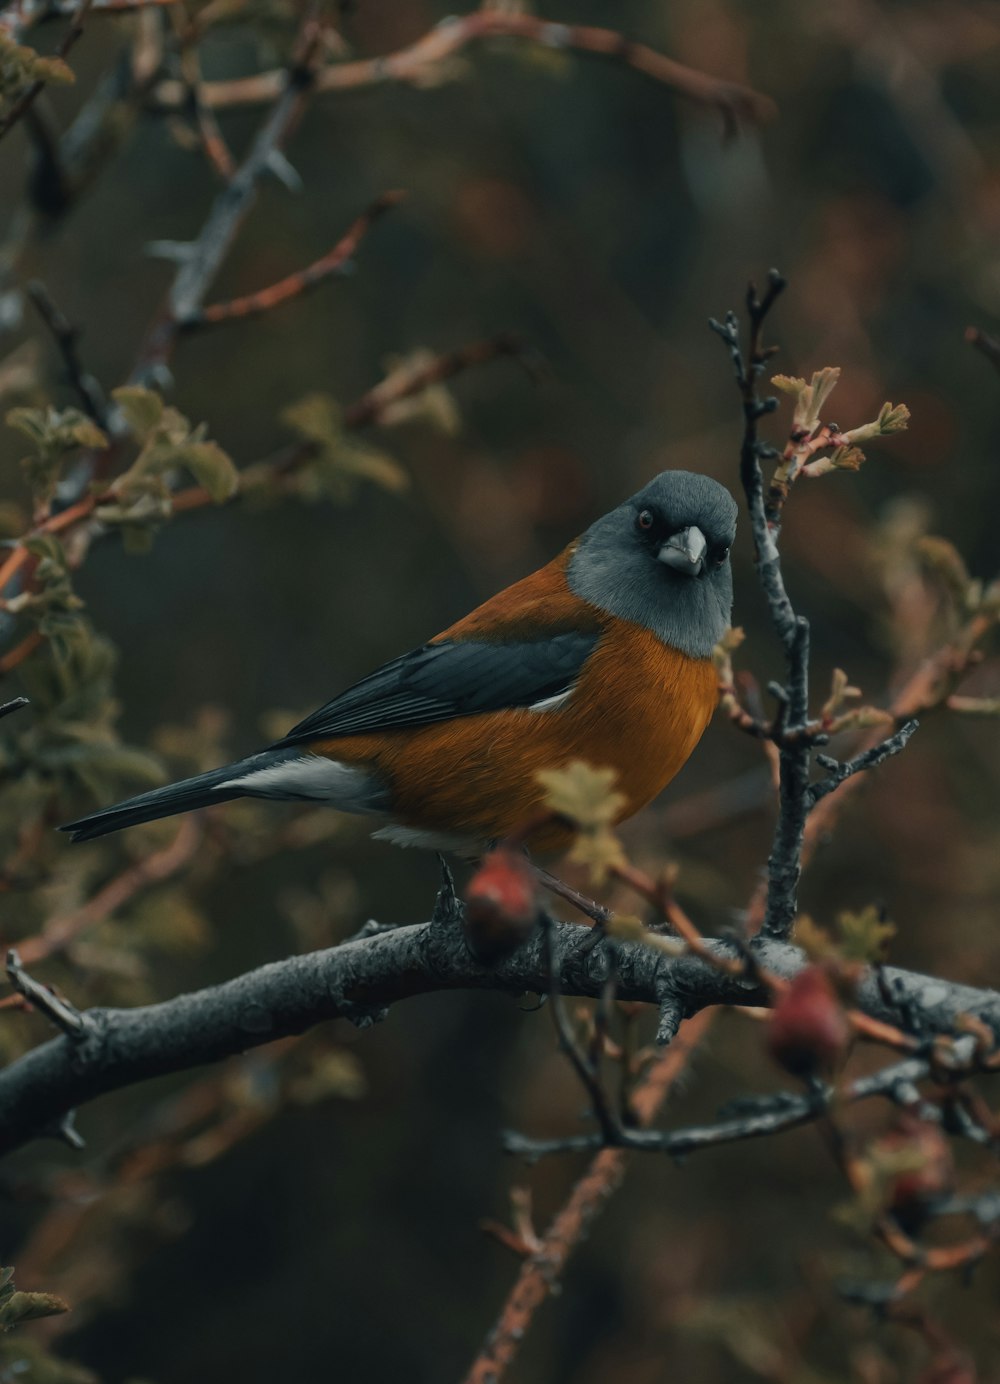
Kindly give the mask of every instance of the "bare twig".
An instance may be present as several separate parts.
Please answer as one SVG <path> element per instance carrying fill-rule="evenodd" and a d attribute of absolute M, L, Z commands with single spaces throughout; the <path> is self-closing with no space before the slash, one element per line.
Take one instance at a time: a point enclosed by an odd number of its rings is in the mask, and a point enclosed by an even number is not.
<path fill-rule="evenodd" d="M 65 950 L 87 929 L 102 921 L 129 902 L 143 889 L 172 877 L 185 867 L 194 857 L 203 836 L 196 815 L 183 818 L 179 828 L 170 844 L 132 865 L 108 882 L 80 907 L 50 920 L 39 935 L 25 939 L 20 945 L 20 954 L 26 964 L 33 965 Z"/>
<path fill-rule="evenodd" d="M 379 197 L 352 224 L 348 230 L 326 255 L 265 289 L 227 301 L 192 310 L 187 316 L 177 320 L 178 330 L 189 332 L 224 322 L 251 317 L 267 311 L 307 291 L 335 274 L 343 272 L 372 224 L 405 197 L 405 193 L 397 190 L 388 192 Z"/>
<path fill-rule="evenodd" d="M 970 326 L 965 333 L 965 340 L 986 358 L 999 373 L 1000 371 L 1000 341 L 988 333 L 978 328 Z"/>
<path fill-rule="evenodd" d="M 758 439 L 758 420 L 776 407 L 776 399 L 758 397 L 758 381 L 773 350 L 764 346 L 762 333 L 769 311 L 786 284 L 782 276 L 772 269 L 763 299 L 751 284 L 746 301 L 750 337 L 745 357 L 741 346 L 738 317 L 731 311 L 722 324 L 713 319 L 711 325 L 728 347 L 743 404 L 744 430 L 740 459 L 740 475 L 750 515 L 758 575 L 766 597 L 771 618 L 786 653 L 787 687 L 778 690 L 784 713 L 780 727 L 779 812 L 768 867 L 768 887 L 762 931 L 769 937 L 788 937 L 795 918 L 803 836 L 809 807 L 810 756 L 815 739 L 808 732 L 809 623 L 795 612 L 785 589 L 777 545 L 777 526 L 767 523 L 761 457 L 765 449 Z"/>
<path fill-rule="evenodd" d="M 543 922 L 543 931 L 545 936 L 549 981 L 548 988 L 549 1006 L 560 1047 L 587 1093 L 604 1144 L 615 1145 L 620 1129 L 617 1116 L 607 1098 L 601 1081 L 599 1065 L 600 1053 L 595 1053 L 592 1057 L 583 1051 L 575 1039 L 559 990 L 559 970 L 557 956 L 557 935 L 553 920 L 546 915 Z M 606 994 L 607 977 L 599 993 L 602 998 Z"/>
<path fill-rule="evenodd" d="M 826 1115 L 835 1100 L 838 1108 L 879 1096 L 909 1110 L 919 1098 L 917 1087 L 920 1082 L 938 1080 L 943 1074 L 932 1056 L 911 1056 L 841 1086 L 816 1084 L 804 1093 L 786 1092 L 738 1101 L 733 1115 L 713 1123 L 668 1131 L 622 1129 L 613 1142 L 615 1147 L 663 1153 L 675 1158 L 720 1145 L 764 1137 L 812 1123 Z M 506 1152 L 532 1160 L 552 1154 L 602 1148 L 601 1134 L 596 1130 L 582 1134 L 540 1141 L 511 1131 L 504 1136 Z M 984 1070 L 968 1040 L 959 1038 L 954 1045 L 952 1079 Z M 923 1116 L 942 1118 L 927 1101 L 920 1106 Z"/>
<path fill-rule="evenodd" d="M 54 990 L 34 980 L 25 969 L 17 951 L 10 948 L 6 958 L 6 973 L 13 989 L 35 1009 L 46 1016 L 51 1022 L 73 1041 L 79 1041 L 85 1034 L 88 1027 L 88 1019 L 70 1003 L 56 994 Z"/>
<path fill-rule="evenodd" d="M 817 755 L 817 762 L 829 771 L 827 777 L 809 786 L 807 797 L 809 809 L 853 776 L 875 767 L 903 750 L 918 726 L 917 720 L 908 720 L 894 734 L 876 745 L 863 751 L 848 761 L 842 762 L 825 755 Z"/>
<path fill-rule="evenodd" d="M 56 343 L 65 368 L 67 381 L 76 394 L 85 412 L 102 427 L 107 423 L 107 410 L 103 390 L 94 376 L 85 369 L 78 352 L 79 330 L 71 324 L 52 300 L 44 284 L 35 281 L 28 284 L 26 291 Z"/>
<path fill-rule="evenodd" d="M 259 180 L 276 166 L 285 144 L 300 120 L 307 94 L 313 85 L 315 36 L 308 22 L 303 28 L 292 65 L 284 75 L 276 102 L 257 134 L 245 160 L 217 196 L 196 242 L 172 248 L 181 262 L 163 312 L 147 336 L 132 378 L 140 380 L 164 370 L 179 331 L 200 312 L 203 299 L 219 270 L 239 230 L 255 202 Z"/>
<path fill-rule="evenodd" d="M 592 1222 L 622 1182 L 626 1166 L 626 1152 L 618 1148 L 602 1148 L 575 1187 L 569 1199 L 550 1225 L 536 1248 L 527 1257 L 491 1331 L 465 1379 L 464 1384 L 496 1384 L 512 1362 L 537 1309 L 556 1289 L 573 1249 L 583 1240 Z M 650 1124 L 679 1076 L 683 1073 L 695 1045 L 703 1039 L 713 1014 L 707 1009 L 688 1022 L 670 1047 L 657 1058 L 634 1093 L 632 1104 L 640 1125 Z"/>
<path fill-rule="evenodd" d="M 512 38 L 563 51 L 574 51 L 618 61 L 664 85 L 686 99 L 714 109 L 721 115 L 726 136 L 733 136 L 743 125 L 759 125 L 773 118 L 776 108 L 772 100 L 749 88 L 707 75 L 667 58 L 646 45 L 631 42 L 613 30 L 555 23 L 533 15 L 511 13 L 497 8 L 446 19 L 411 46 L 377 58 L 339 63 L 320 69 L 315 83 L 318 94 L 346 91 L 389 82 L 418 83 L 472 44 L 496 38 Z M 271 71 L 240 79 L 205 83 L 201 94 L 207 105 L 220 107 L 272 101 L 280 89 L 281 73 Z M 176 83 L 164 81 L 155 92 L 160 104 L 169 107 L 183 104 L 183 92 Z"/>

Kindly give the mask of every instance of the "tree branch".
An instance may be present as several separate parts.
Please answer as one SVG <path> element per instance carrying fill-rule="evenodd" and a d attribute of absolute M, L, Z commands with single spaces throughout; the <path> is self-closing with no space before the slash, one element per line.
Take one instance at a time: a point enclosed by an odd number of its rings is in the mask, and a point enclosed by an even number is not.
<path fill-rule="evenodd" d="M 829 771 L 827 777 L 810 785 L 807 794 L 807 804 L 809 809 L 840 786 L 844 782 L 855 775 L 875 767 L 902 751 L 919 725 L 916 720 L 906 721 L 896 733 L 868 749 L 864 750 L 849 760 L 842 762 L 825 755 L 817 755 L 817 762 Z"/>
<path fill-rule="evenodd" d="M 307 93 L 313 84 L 312 55 L 315 39 L 306 23 L 291 68 L 282 74 L 282 86 L 272 110 L 259 130 L 247 156 L 226 186 L 219 191 L 196 242 L 171 248 L 180 265 L 162 315 L 148 335 L 132 378 L 137 381 L 164 368 L 181 327 L 199 314 L 205 293 L 215 278 L 241 226 L 255 203 L 259 179 L 275 169 L 283 148 L 300 118 Z"/>
<path fill-rule="evenodd" d="M 717 110 L 722 117 L 725 135 L 732 136 L 743 125 L 759 125 L 773 118 L 776 112 L 774 101 L 750 88 L 691 69 L 642 44 L 630 42 L 621 33 L 608 29 L 555 23 L 533 15 L 509 13 L 496 9 L 481 9 L 466 15 L 448 18 L 408 47 L 380 57 L 339 63 L 322 68 L 316 76 L 317 93 L 352 90 L 391 82 L 416 84 L 430 76 L 469 45 L 494 38 L 511 38 L 562 51 L 573 51 L 617 61 L 670 88 L 681 97 Z M 204 83 L 201 94 L 207 106 L 221 107 L 272 101 L 280 88 L 281 73 L 272 71 L 240 79 Z M 169 108 L 183 103 L 184 94 L 178 82 L 165 81 L 155 90 L 158 103 Z"/>
<path fill-rule="evenodd" d="M 326 254 L 305 268 L 297 271 L 267 288 L 223 302 L 190 310 L 186 316 L 177 319 L 177 328 L 185 333 L 224 322 L 258 315 L 302 294 L 345 268 L 372 224 L 405 197 L 405 192 L 394 190 L 382 194 L 356 219 L 345 233 Z"/>
<path fill-rule="evenodd" d="M 197 1067 L 341 1016 L 363 1026 L 383 1016 L 385 1007 L 413 995 L 455 989 L 546 993 L 550 983 L 545 939 L 536 937 L 493 970 L 480 964 L 468 952 L 461 927 L 461 907 L 455 901 L 428 923 L 398 928 L 269 965 L 225 983 L 154 1005 L 128 1010 L 95 1008 L 84 1012 L 88 1027 L 84 1040 L 70 1044 L 62 1037 L 35 1048 L 0 1072 L 0 1153 L 9 1152 L 56 1126 L 70 1110 L 98 1096 L 160 1075 Z M 715 1004 L 762 1005 L 770 1001 L 760 985 L 689 956 L 668 957 L 641 944 L 618 943 L 618 999 L 660 1004 L 669 995 L 686 1017 Z M 918 1016 L 924 1033 L 952 1034 L 960 1015 L 971 1015 L 1000 1037 L 1000 994 L 892 968 L 881 968 L 881 978 L 867 972 L 858 986 L 856 1005 L 873 1017 L 897 1024 L 901 1009 Z M 554 923 L 561 993 L 596 998 L 606 983 L 606 960 L 591 944 L 591 929 Z M 752 947 L 753 958 L 769 973 L 789 979 L 807 963 L 797 947 L 761 938 Z M 706 939 L 706 948 L 724 955 L 734 955 L 734 943 Z"/>

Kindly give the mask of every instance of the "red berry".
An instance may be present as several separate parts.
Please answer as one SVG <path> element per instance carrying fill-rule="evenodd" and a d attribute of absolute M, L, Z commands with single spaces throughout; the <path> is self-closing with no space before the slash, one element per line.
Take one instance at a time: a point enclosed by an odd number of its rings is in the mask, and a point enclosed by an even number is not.
<path fill-rule="evenodd" d="M 485 856 L 467 887 L 464 926 L 467 940 L 476 957 L 485 963 L 494 963 L 523 943 L 534 929 L 539 916 L 538 880 L 526 858 L 520 853 L 501 847 Z"/>
<path fill-rule="evenodd" d="M 951 1191 L 954 1183 L 954 1166 L 951 1149 L 946 1137 L 937 1126 L 909 1116 L 903 1116 L 897 1127 L 880 1138 L 875 1145 L 876 1157 L 879 1153 L 886 1159 L 909 1165 L 903 1167 L 892 1177 L 888 1187 L 887 1205 L 904 1229 L 914 1232 L 919 1229 L 931 1204 Z"/>
<path fill-rule="evenodd" d="M 797 974 L 777 1001 L 769 1023 L 768 1046 L 772 1057 L 788 1071 L 802 1078 L 833 1073 L 846 1055 L 851 1033 L 846 1014 L 827 971 L 822 966 L 810 965 Z"/>

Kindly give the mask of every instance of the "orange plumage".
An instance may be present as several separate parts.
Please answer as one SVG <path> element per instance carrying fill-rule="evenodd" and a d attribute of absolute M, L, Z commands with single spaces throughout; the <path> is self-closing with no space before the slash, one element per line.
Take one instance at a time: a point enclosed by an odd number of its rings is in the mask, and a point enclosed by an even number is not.
<path fill-rule="evenodd" d="M 543 791 L 536 776 L 540 769 L 563 767 L 575 758 L 617 770 L 617 787 L 627 799 L 618 818 L 623 821 L 655 798 L 685 763 L 707 726 L 716 704 L 716 678 L 710 659 L 695 659 L 663 645 L 650 631 L 585 604 L 568 587 L 565 576 L 573 544 L 551 563 L 485 602 L 432 641 L 472 639 L 503 642 L 588 626 L 602 635 L 566 705 L 540 713 L 523 707 L 475 715 L 415 728 L 389 729 L 373 734 L 354 734 L 317 742 L 311 750 L 339 762 L 371 766 L 390 786 L 394 823 L 477 841 L 502 839 L 524 827 L 542 811 Z M 529 841 L 533 849 L 554 850 L 566 844 L 569 833 L 555 824 L 534 832 Z"/>

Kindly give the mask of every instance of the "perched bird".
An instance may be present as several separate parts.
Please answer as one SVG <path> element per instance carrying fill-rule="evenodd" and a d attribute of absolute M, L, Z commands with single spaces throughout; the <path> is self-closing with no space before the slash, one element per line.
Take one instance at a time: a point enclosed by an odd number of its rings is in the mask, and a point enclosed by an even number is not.
<path fill-rule="evenodd" d="M 343 811 L 376 815 L 386 822 L 374 835 L 401 844 L 473 854 L 542 817 L 544 794 L 536 773 L 578 761 L 616 769 L 624 820 L 652 800 L 678 772 L 698 742 L 716 706 L 716 680 L 710 654 L 730 623 L 732 584 L 729 556 L 738 510 L 728 491 L 709 477 L 681 471 L 666 471 L 594 524 L 549 564 L 505 589 L 423 646 L 384 665 L 300 722 L 280 741 L 242 760 L 122 802 L 60 828 L 83 842 L 122 828 L 240 797 L 325 803 Z M 567 830 L 551 820 L 527 838 L 532 849 L 553 850 L 568 841 Z"/>

